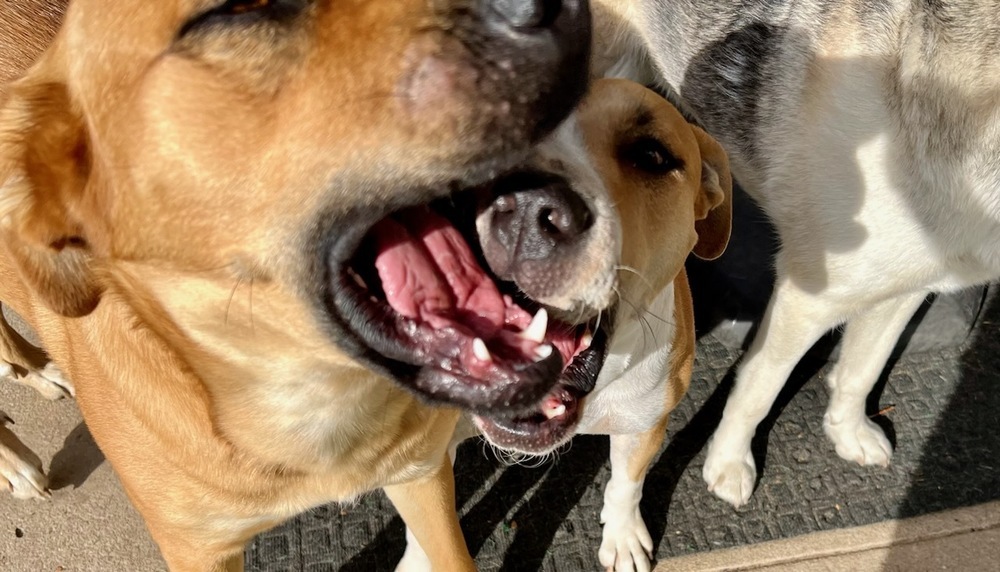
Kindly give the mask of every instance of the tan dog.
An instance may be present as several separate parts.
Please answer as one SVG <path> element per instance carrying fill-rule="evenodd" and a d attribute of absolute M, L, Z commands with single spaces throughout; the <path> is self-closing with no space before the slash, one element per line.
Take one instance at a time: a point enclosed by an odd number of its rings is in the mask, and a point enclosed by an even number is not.
<path fill-rule="evenodd" d="M 653 543 L 638 509 L 645 475 L 663 441 L 669 415 L 689 387 L 695 340 L 692 301 L 683 264 L 690 253 L 710 260 L 723 254 L 730 235 L 732 186 L 727 159 L 720 145 L 702 130 L 688 123 L 669 102 L 641 85 L 627 80 L 596 81 L 581 107 L 543 146 L 520 172 L 498 182 L 495 201 L 482 209 L 477 223 L 484 254 L 495 271 L 515 281 L 526 294 L 534 296 L 539 285 L 505 263 L 527 244 L 539 248 L 530 230 L 518 230 L 516 221 L 532 218 L 553 193 L 568 187 L 587 202 L 596 216 L 595 232 L 607 240 L 614 255 L 610 268 L 594 269 L 579 295 L 603 296 L 611 284 L 621 302 L 602 320 L 591 341 L 576 348 L 558 384 L 532 414 L 512 417 L 473 416 L 471 432 L 460 427 L 458 439 L 478 431 L 496 447 L 529 455 L 546 455 L 579 434 L 610 434 L 612 474 L 601 515 L 604 526 L 599 555 L 602 566 L 619 571 L 649 571 Z M 409 569 L 423 569 L 419 548 L 411 542 L 404 560 Z"/>
<path fill-rule="evenodd" d="M 61 4 L 29 4 L 23 12 L 3 12 L 2 61 L 17 69 L 45 47 L 38 61 L 6 93 L 0 108 L 0 297 L 31 325 L 56 363 L 73 380 L 86 422 L 173 570 L 239 570 L 246 540 L 306 508 L 383 487 L 438 569 L 474 568 L 458 527 L 446 449 L 459 413 L 425 401 L 512 415 L 534 406 L 551 388 L 564 358 L 548 336 L 534 342 L 517 336 L 532 317 L 481 269 L 461 230 L 475 222 L 436 198 L 457 197 L 512 167 L 567 115 L 584 90 L 588 64 L 589 14 L 584 1 L 344 0 L 173 0 L 160 2 L 75 0 L 51 46 L 23 46 L 42 37 L 17 31 L 47 29 Z M 608 248 L 583 229 L 572 237 L 576 258 L 610 259 Z M 549 306 L 583 323 L 593 318 L 611 298 L 581 306 Z M 569 300 L 577 278 L 550 274 L 550 299 Z M 13 487 L 45 490 L 40 475 L 20 472 L 29 462 L 14 467 Z M 1 356 L 12 366 L 34 368 L 16 349 Z M 568 255 L 567 249 L 554 249 L 551 261 Z"/>

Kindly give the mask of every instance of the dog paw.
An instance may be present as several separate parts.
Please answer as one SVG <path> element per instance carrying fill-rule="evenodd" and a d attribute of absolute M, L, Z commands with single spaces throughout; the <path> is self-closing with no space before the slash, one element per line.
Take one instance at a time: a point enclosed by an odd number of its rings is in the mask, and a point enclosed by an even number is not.
<path fill-rule="evenodd" d="M 722 500 L 738 508 L 746 504 L 752 494 L 756 478 L 756 471 L 755 464 L 752 454 L 748 447 L 741 455 L 724 455 L 710 446 L 702 474 L 709 491 Z"/>
<path fill-rule="evenodd" d="M 836 452 L 843 459 L 856 462 L 861 465 L 877 465 L 885 467 L 889 465 L 892 452 L 891 444 L 880 427 L 863 415 L 855 419 L 845 419 L 839 422 L 833 421 L 831 415 L 827 413 L 824 417 L 824 431 L 835 446 Z"/>
<path fill-rule="evenodd" d="M 44 500 L 50 497 L 47 487 L 49 482 L 43 472 L 40 459 L 15 436 L 5 425 L 13 421 L 0 411 L 0 487 L 6 486 L 14 497 L 20 499 L 35 499 Z"/>
<path fill-rule="evenodd" d="M 68 397 L 75 397 L 75 389 L 71 382 L 65 378 L 61 371 L 53 362 L 49 362 L 44 368 L 40 370 L 30 371 L 24 376 L 16 380 L 17 382 L 31 387 L 35 389 L 44 397 L 50 400 L 56 400 Z"/>
<path fill-rule="evenodd" d="M 651 568 L 653 542 L 639 511 L 637 507 L 628 515 L 606 516 L 599 553 L 599 561 L 606 570 L 616 572 L 649 572 Z"/>
<path fill-rule="evenodd" d="M 407 545 L 403 556 L 395 568 L 395 572 L 431 572 L 433 568 L 429 559 L 425 552 L 415 540 L 408 535 Z"/>

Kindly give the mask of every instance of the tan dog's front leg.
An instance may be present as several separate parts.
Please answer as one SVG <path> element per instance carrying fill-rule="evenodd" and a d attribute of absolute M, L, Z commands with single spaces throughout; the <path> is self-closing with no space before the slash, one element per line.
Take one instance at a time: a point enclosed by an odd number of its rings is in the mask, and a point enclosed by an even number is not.
<path fill-rule="evenodd" d="M 400 514 L 413 538 L 426 554 L 432 568 L 435 572 L 452 571 L 474 571 L 476 568 L 461 531 L 457 513 L 453 472 L 450 460 L 446 456 L 435 473 L 425 478 L 384 488 L 386 494 Z"/>
<path fill-rule="evenodd" d="M 179 531 L 175 534 L 162 530 L 151 530 L 170 572 L 244 572 L 244 556 L 242 543 L 227 549 L 222 549 L 216 546 L 211 546 L 197 541 L 198 535 L 191 530 Z"/>
<path fill-rule="evenodd" d="M 650 562 L 652 558 L 653 542 L 640 513 L 639 508 L 645 476 L 664 439 L 668 418 L 666 414 L 653 428 L 641 434 L 611 435 L 610 455 L 612 474 L 605 491 L 601 520 L 603 525 L 602 541 L 599 552 L 600 563 L 606 568 L 618 572 L 647 572 L 651 569 Z"/>
<path fill-rule="evenodd" d="M 0 486 L 6 486 L 15 498 L 24 499 L 34 498 L 43 500 L 49 498 L 50 494 L 47 489 L 48 481 L 43 472 L 40 459 L 11 432 L 5 425 L 12 421 L 4 412 L 0 410 Z"/>
<path fill-rule="evenodd" d="M 7 378 L 14 382 L 34 388 L 47 399 L 52 400 L 75 396 L 75 390 L 72 384 L 48 358 L 43 351 L 22 338 L 7 320 L 6 316 L 0 311 L 0 378 Z"/>

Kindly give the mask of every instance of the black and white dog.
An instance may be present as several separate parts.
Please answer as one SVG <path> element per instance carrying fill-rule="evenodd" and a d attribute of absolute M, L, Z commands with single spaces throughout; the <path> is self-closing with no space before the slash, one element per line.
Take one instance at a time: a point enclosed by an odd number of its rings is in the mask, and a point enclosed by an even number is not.
<path fill-rule="evenodd" d="M 710 444 L 703 475 L 711 491 L 737 507 L 750 498 L 756 475 L 749 444 L 799 357 L 827 330 L 846 323 L 841 356 L 828 378 L 831 396 L 823 425 L 839 456 L 863 464 L 887 465 L 893 451 L 884 433 L 865 415 L 865 401 L 907 322 L 929 293 L 952 291 L 1000 278 L 1000 20 L 999 0 L 751 0 L 596 0 L 596 73 L 652 77 L 677 93 L 688 110 L 727 148 L 736 180 L 762 205 L 778 229 L 782 245 L 776 261 L 777 285 L 758 334 L 741 367 L 722 420 Z"/>

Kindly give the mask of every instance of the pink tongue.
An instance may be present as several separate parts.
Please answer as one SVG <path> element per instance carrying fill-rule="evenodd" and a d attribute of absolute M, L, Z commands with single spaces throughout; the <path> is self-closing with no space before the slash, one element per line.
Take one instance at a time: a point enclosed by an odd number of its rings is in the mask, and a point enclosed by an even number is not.
<path fill-rule="evenodd" d="M 375 262 L 389 305 L 405 317 L 426 322 L 436 328 L 448 326 L 457 320 L 469 326 L 482 337 L 491 339 L 505 323 L 508 311 L 515 309 L 527 314 L 516 306 L 508 308 L 493 282 L 481 269 L 460 232 L 444 218 L 427 209 L 406 212 L 399 217 L 402 221 L 387 219 L 377 224 L 374 230 L 377 254 Z"/>
<path fill-rule="evenodd" d="M 436 329 L 449 327 L 470 330 L 469 334 L 484 339 L 492 352 L 498 344 L 532 357 L 536 344 L 516 337 L 513 332 L 526 328 L 533 316 L 502 294 L 479 265 L 461 233 L 448 220 L 425 208 L 406 211 L 391 219 L 385 219 L 373 227 L 376 253 L 375 264 L 389 305 L 402 316 L 425 323 Z M 563 355 L 565 364 L 576 352 L 577 341 L 574 333 L 551 327 L 546 339 Z"/>

